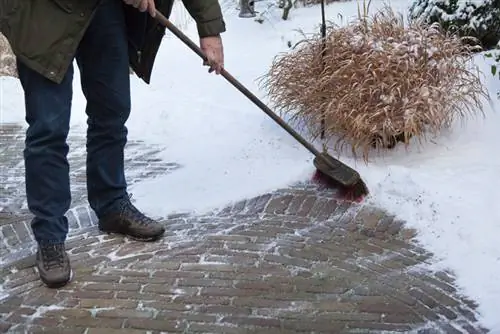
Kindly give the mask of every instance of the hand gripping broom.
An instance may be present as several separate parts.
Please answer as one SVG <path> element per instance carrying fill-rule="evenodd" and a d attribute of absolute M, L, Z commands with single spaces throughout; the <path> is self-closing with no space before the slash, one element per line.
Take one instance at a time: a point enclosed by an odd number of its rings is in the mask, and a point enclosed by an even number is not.
<path fill-rule="evenodd" d="M 342 195 L 348 200 L 358 201 L 368 194 L 368 189 L 358 173 L 353 169 L 324 152 L 320 153 L 312 144 L 308 142 L 284 121 L 228 72 L 224 68 L 220 74 L 230 83 L 270 117 L 315 156 L 313 163 L 317 169 L 316 178 L 321 180 L 324 185 L 340 188 Z M 155 18 L 172 33 L 177 37 L 203 60 L 207 62 L 207 58 L 199 47 L 163 15 L 157 9 Z"/>

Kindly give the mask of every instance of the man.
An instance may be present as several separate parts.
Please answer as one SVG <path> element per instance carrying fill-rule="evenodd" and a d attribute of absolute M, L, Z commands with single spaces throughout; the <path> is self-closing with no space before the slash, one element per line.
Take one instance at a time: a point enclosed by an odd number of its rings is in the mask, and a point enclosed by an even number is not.
<path fill-rule="evenodd" d="M 121 234 L 144 241 L 155 241 L 165 233 L 164 227 L 143 214 L 130 203 L 124 172 L 124 148 L 127 138 L 126 124 L 131 107 L 129 66 L 149 85 L 153 66 L 165 29 L 153 18 L 156 8 L 166 16 L 170 15 L 174 0 L 40 0 L 34 1 L 0 0 L 0 30 L 8 39 L 17 58 L 18 73 L 25 96 L 26 120 L 28 124 L 24 154 L 27 201 L 34 218 L 31 224 L 38 246 L 36 263 L 41 279 L 47 286 L 55 288 L 66 285 L 71 278 L 71 265 L 64 246 L 68 230 L 67 212 L 71 202 L 66 138 L 68 134 L 72 99 L 73 62 L 75 58 L 81 74 L 82 89 L 87 101 L 86 112 L 88 116 L 87 145 L 87 187 L 89 203 L 99 219 L 98 226 L 102 232 Z M 223 66 L 223 49 L 220 34 L 226 30 L 218 0 L 183 0 L 184 5 L 196 22 L 200 38 L 200 45 L 209 60 L 210 71 L 219 74 Z"/>

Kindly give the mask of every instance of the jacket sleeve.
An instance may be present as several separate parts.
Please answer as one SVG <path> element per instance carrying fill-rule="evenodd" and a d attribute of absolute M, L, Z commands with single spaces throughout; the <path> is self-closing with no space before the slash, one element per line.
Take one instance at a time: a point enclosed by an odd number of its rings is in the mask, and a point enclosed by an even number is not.
<path fill-rule="evenodd" d="M 218 0 L 182 0 L 184 5 L 197 24 L 197 28 L 200 38 L 205 37 L 218 35 L 226 30 L 221 8 Z"/>

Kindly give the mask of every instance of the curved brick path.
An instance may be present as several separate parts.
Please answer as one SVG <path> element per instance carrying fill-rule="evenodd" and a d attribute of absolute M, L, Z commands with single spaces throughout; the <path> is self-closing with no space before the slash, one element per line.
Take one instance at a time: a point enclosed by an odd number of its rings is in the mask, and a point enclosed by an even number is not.
<path fill-rule="evenodd" d="M 343 206 L 333 200 L 331 193 L 319 191 L 310 185 L 299 185 L 235 204 L 222 211 L 203 217 L 179 216 L 167 217 L 164 221 L 168 228 L 167 238 L 150 245 L 100 234 L 95 229 L 93 217 L 83 205 L 72 211 L 74 235 L 68 244 L 76 274 L 75 281 L 59 291 L 50 290 L 40 285 L 33 267 L 33 257 L 17 256 L 22 259 L 0 268 L 4 298 L 0 304 L 0 332 L 23 333 L 201 333 L 377 333 L 385 332 L 426 333 L 486 333 L 477 325 L 475 305 L 457 293 L 451 274 L 444 272 L 432 273 L 423 269 L 432 255 L 410 242 L 414 232 L 403 228 L 403 224 L 378 209 L 365 206 Z M 25 220 L 5 214 L 0 223 L 3 240 L 18 240 L 18 248 L 9 244 L 0 249 L 5 259 L 13 259 L 12 254 L 27 254 L 19 251 L 27 242 L 20 233 Z M 8 134 L 11 144 L 17 131 L 4 129 L 4 141 Z M 168 166 L 155 159 L 158 170 L 168 171 Z M 134 174 L 134 162 L 130 161 L 129 175 Z"/>

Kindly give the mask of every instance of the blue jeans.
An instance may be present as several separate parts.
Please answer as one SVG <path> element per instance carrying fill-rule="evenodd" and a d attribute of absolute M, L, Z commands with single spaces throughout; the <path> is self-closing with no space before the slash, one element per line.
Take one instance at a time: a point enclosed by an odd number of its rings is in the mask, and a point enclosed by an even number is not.
<path fill-rule="evenodd" d="M 87 101 L 86 110 L 88 121 L 86 149 L 87 153 L 86 165 L 88 198 L 90 205 L 99 217 L 114 209 L 119 201 L 127 198 L 127 186 L 124 173 L 124 149 L 127 139 L 127 129 L 125 125 L 131 109 L 128 47 L 124 14 L 121 0 L 104 0 L 98 9 L 80 44 L 75 57 L 81 73 L 81 86 Z M 28 206 L 34 217 L 31 225 L 37 243 L 49 244 L 65 242 L 68 231 L 68 221 L 65 215 L 71 205 L 67 137 L 69 129 L 72 99 L 73 66 L 69 69 L 62 83 L 57 84 L 28 68 L 18 61 L 18 72 L 25 96 L 26 120 L 29 126 L 27 130 L 24 151 L 26 190 Z"/>

